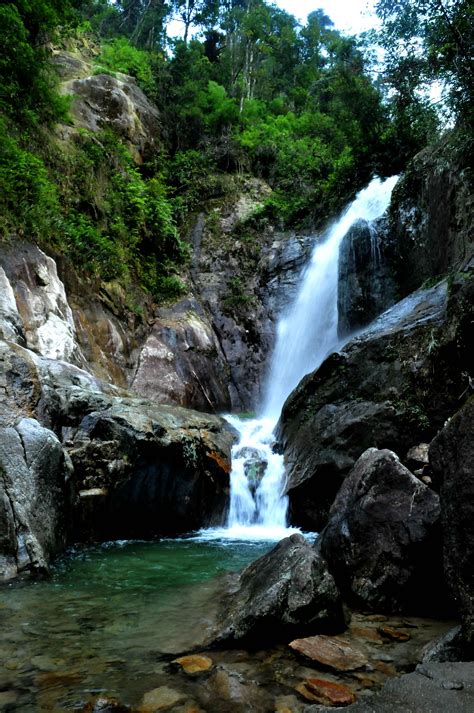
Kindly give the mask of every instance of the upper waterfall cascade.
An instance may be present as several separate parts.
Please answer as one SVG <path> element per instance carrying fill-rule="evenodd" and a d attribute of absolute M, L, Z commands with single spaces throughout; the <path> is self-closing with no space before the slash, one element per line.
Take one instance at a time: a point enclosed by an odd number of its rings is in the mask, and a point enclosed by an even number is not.
<path fill-rule="evenodd" d="M 392 177 L 383 181 L 377 177 L 362 191 L 340 216 L 317 241 L 309 263 L 301 275 L 301 286 L 293 302 L 282 315 L 278 323 L 276 344 L 271 360 L 267 383 L 266 396 L 260 416 L 254 419 L 241 419 L 231 416 L 226 418 L 239 433 L 240 437 L 232 452 L 231 493 L 227 529 L 219 531 L 220 536 L 254 539 L 279 539 L 292 531 L 287 528 L 288 497 L 284 495 L 285 477 L 283 456 L 272 451 L 273 432 L 286 399 L 304 375 L 316 369 L 329 354 L 340 349 L 347 340 L 338 338 L 338 309 L 337 305 L 339 248 L 345 235 L 358 220 L 366 220 L 369 224 L 386 212 L 397 177 Z"/>

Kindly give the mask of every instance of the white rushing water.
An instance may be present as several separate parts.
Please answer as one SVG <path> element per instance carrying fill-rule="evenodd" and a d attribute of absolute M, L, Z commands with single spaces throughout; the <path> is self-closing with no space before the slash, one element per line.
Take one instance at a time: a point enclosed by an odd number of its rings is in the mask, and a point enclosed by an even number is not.
<path fill-rule="evenodd" d="M 338 336 L 338 312 L 337 308 L 339 248 L 342 240 L 354 223 L 362 219 L 370 223 L 382 215 L 387 208 L 397 176 L 383 181 L 375 177 L 316 243 L 310 262 L 301 275 L 301 285 L 294 301 L 278 321 L 275 351 L 272 356 L 267 384 L 267 393 L 261 417 L 253 419 L 240 419 L 231 415 L 226 418 L 239 433 L 240 437 L 232 452 L 231 495 L 227 527 L 209 532 L 220 538 L 278 540 L 296 530 L 287 527 L 288 498 L 284 495 L 285 475 L 283 456 L 272 452 L 273 432 L 286 399 L 304 375 L 316 369 L 329 354 L 341 348 L 342 343 Z"/>

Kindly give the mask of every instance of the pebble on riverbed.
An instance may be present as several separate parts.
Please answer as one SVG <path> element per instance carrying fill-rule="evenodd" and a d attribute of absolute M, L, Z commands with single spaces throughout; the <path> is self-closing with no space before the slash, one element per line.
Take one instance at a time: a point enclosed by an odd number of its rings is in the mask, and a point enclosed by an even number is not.
<path fill-rule="evenodd" d="M 211 669 L 213 665 L 213 661 L 210 657 L 202 655 L 188 655 L 173 660 L 172 663 L 178 665 L 187 675 L 196 675 L 207 671 Z"/>

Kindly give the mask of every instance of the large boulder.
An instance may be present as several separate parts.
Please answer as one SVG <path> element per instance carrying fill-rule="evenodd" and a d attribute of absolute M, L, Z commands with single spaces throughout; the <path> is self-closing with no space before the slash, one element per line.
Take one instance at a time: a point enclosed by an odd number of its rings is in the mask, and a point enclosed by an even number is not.
<path fill-rule="evenodd" d="M 225 599 L 221 608 L 220 621 L 215 641 L 221 645 L 234 645 L 240 643 L 260 647 L 279 641 L 289 640 L 299 635 L 326 631 L 337 632 L 345 628 L 346 622 L 340 595 L 324 561 L 302 535 L 295 534 L 284 539 L 271 551 L 250 565 L 238 576 L 233 590 Z"/>
<path fill-rule="evenodd" d="M 160 403 L 173 404 L 205 411 L 221 412 L 230 410 L 230 399 L 228 387 L 229 371 L 221 348 L 208 316 L 196 299 L 185 299 L 170 307 L 163 307 L 159 309 L 150 334 L 141 349 L 138 366 L 132 382 L 132 387 L 134 391 Z"/>
<path fill-rule="evenodd" d="M 75 127 L 95 132 L 105 129 L 111 130 L 129 145 L 136 160 L 140 161 L 150 156 L 160 146 L 161 126 L 159 112 L 137 85 L 133 77 L 119 73 L 114 76 L 104 73 L 64 81 L 61 86 L 61 92 L 73 96 L 71 111 Z"/>
<path fill-rule="evenodd" d="M 15 427 L 0 428 L 0 581 L 7 580 L 24 573 L 37 573 L 47 571 L 50 558 L 61 549 L 65 542 L 66 466 L 63 449 L 55 434 L 44 428 L 34 419 L 23 418 Z"/>
<path fill-rule="evenodd" d="M 309 530 L 320 530 L 326 523 L 329 509 L 343 480 L 361 454 L 369 447 L 386 448 L 405 455 L 413 445 L 430 441 L 467 395 L 474 306 L 474 281 L 472 273 L 464 273 L 449 286 L 444 281 L 432 288 L 418 291 L 384 313 L 358 337 L 347 344 L 340 353 L 329 356 L 319 369 L 304 378 L 286 401 L 277 430 L 279 444 L 284 453 L 288 477 L 287 492 L 290 498 L 292 521 Z"/>
<path fill-rule="evenodd" d="M 222 523 L 225 517 L 229 493 L 230 453 L 234 433 L 220 418 L 175 407 L 160 406 L 135 398 L 114 398 L 108 408 L 86 415 L 68 446 L 68 452 L 74 467 L 74 484 L 78 498 L 75 513 L 75 524 L 78 535 L 98 539 L 148 537 L 158 534 L 176 534 Z"/>
<path fill-rule="evenodd" d="M 430 462 L 434 475 L 440 486 L 441 514 L 444 550 L 444 566 L 447 580 L 451 588 L 462 622 L 463 637 L 469 653 L 474 657 L 474 397 L 471 397 L 467 404 L 451 418 L 431 444 L 429 454 Z"/>
<path fill-rule="evenodd" d="M 443 597 L 443 587 L 439 517 L 440 513 L 439 497 L 405 468 L 392 451 L 370 448 L 360 457 L 343 483 L 331 508 L 328 523 L 318 539 L 318 546 L 342 594 L 351 603 L 362 608 L 390 612 L 433 612 Z"/>
<path fill-rule="evenodd" d="M 0 341 L 0 385 L 2 392 L 0 403 L 0 426 L 13 426 L 24 413 L 32 414 L 45 426 L 53 430 L 64 444 L 75 468 L 70 483 L 74 495 L 73 516 L 76 538 L 147 536 L 163 533 L 176 533 L 201 527 L 223 519 L 228 500 L 230 455 L 234 434 L 227 422 L 219 417 L 170 406 L 160 406 L 111 385 L 68 363 L 41 357 L 18 345 Z"/>

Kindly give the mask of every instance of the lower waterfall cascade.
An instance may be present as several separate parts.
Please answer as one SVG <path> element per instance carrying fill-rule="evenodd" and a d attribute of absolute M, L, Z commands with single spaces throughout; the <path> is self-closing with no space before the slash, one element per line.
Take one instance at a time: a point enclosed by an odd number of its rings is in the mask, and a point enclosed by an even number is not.
<path fill-rule="evenodd" d="M 310 261 L 303 271 L 299 290 L 294 300 L 278 320 L 276 344 L 271 358 L 264 403 L 259 416 L 248 420 L 230 415 L 225 418 L 239 432 L 239 439 L 232 449 L 232 461 L 230 503 L 227 526 L 214 531 L 216 537 L 233 539 L 277 540 L 299 530 L 289 528 L 287 522 L 288 498 L 285 494 L 285 472 L 283 455 L 273 452 L 274 432 L 285 400 L 305 375 L 318 368 L 329 354 L 339 350 L 351 335 L 341 339 L 338 335 L 338 276 L 339 248 L 344 237 L 357 221 L 364 220 L 370 225 L 386 211 L 398 176 L 385 179 L 374 178 L 366 188 L 359 192 L 354 200 L 316 242 Z"/>

